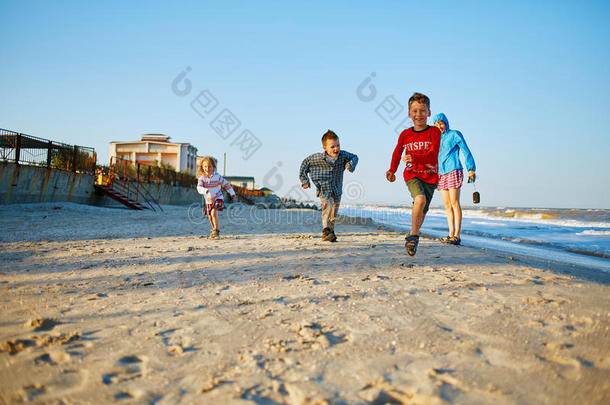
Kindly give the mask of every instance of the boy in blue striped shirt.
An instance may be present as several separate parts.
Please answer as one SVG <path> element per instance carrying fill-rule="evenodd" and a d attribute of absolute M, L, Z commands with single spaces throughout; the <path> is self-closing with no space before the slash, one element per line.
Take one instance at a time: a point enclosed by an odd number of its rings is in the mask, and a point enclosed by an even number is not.
<path fill-rule="evenodd" d="M 340 145 L 339 138 L 333 131 L 329 130 L 322 136 L 322 142 L 324 153 L 316 153 L 311 155 L 304 159 L 301 165 L 299 177 L 303 188 L 306 189 L 310 187 L 309 176 L 317 189 L 317 195 L 320 199 L 321 203 L 322 217 L 322 237 L 324 241 L 334 242 L 337 240 L 334 230 L 334 225 L 337 212 L 339 208 L 342 192 L 343 173 L 346 168 L 350 172 L 354 171 L 358 161 L 357 155 L 344 151 L 340 150 Z"/>

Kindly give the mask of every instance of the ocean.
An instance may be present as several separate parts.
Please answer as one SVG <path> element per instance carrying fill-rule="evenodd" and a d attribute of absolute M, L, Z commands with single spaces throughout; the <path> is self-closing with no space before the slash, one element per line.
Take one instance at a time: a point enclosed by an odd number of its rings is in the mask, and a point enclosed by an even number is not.
<path fill-rule="evenodd" d="M 510 253 L 518 254 L 610 272 L 610 210 L 598 209 L 572 209 L 485 207 L 463 207 L 463 216 L 461 236 L 463 245 L 488 248 Z M 340 207 L 339 214 L 352 217 L 364 217 L 371 218 L 377 223 L 390 226 L 397 230 L 408 231 L 411 226 L 411 208 L 406 206 L 370 205 L 351 205 L 347 204 Z M 449 233 L 444 208 L 430 208 L 421 230 L 422 234 L 434 237 L 444 237 Z"/>

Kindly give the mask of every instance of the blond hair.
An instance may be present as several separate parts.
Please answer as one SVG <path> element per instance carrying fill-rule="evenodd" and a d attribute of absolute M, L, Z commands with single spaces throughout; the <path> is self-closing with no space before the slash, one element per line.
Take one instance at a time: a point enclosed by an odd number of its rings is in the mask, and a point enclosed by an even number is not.
<path fill-rule="evenodd" d="M 200 162 L 198 168 L 198 175 L 202 175 L 204 174 L 203 167 L 203 162 L 207 162 L 213 166 L 213 170 L 216 170 L 217 166 L 217 160 L 213 157 L 209 156 L 205 156 L 200 159 Z"/>

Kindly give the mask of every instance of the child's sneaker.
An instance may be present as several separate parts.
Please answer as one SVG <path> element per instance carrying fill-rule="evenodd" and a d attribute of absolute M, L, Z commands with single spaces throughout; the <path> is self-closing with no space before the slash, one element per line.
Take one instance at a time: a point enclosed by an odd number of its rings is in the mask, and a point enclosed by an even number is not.
<path fill-rule="evenodd" d="M 410 256 L 414 256 L 416 253 L 419 241 L 420 236 L 418 235 L 411 235 L 409 234 L 406 238 L 405 246 L 406 250 L 409 255 Z"/>
<path fill-rule="evenodd" d="M 334 235 L 334 231 L 330 230 L 330 228 L 324 228 L 322 234 L 322 238 L 324 241 L 335 242 L 337 239 L 335 233 Z"/>
<path fill-rule="evenodd" d="M 458 237 L 452 237 L 448 243 L 454 245 L 460 245 L 461 243 L 461 239 Z"/>

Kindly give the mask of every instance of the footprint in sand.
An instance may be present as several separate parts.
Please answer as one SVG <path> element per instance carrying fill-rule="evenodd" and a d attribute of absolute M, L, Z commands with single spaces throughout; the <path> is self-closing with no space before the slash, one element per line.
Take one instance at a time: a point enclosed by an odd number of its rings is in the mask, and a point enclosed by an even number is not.
<path fill-rule="evenodd" d="M 12 355 L 14 355 L 28 348 L 32 347 L 49 346 L 61 344 L 68 344 L 80 339 L 81 337 L 80 333 L 73 333 L 69 334 L 63 334 L 56 336 L 34 336 L 24 339 L 19 339 L 7 341 L 0 343 L 0 352 L 4 351 Z"/>
<path fill-rule="evenodd" d="M 192 337 L 184 334 L 191 332 L 190 328 L 188 329 L 174 328 L 175 329 L 170 329 L 160 332 L 154 334 L 162 337 L 162 342 L 167 348 L 169 355 L 181 355 L 189 351 L 193 351 L 197 350 L 193 345 L 193 341 Z"/>
<path fill-rule="evenodd" d="M 137 400 L 138 403 L 157 403 L 162 397 L 161 395 L 157 395 L 152 393 L 137 389 L 136 390 L 124 391 L 117 392 L 114 396 L 114 401 L 131 400 Z"/>
<path fill-rule="evenodd" d="M 33 327 L 35 331 L 48 331 L 53 329 L 55 325 L 61 324 L 58 320 L 47 318 L 38 318 L 30 320 L 26 323 L 26 327 Z"/>
<path fill-rule="evenodd" d="M 43 385 L 37 384 L 29 385 L 24 387 L 20 390 L 19 395 L 22 401 L 27 402 L 33 401 L 35 399 L 39 396 L 47 392 L 47 388 Z"/>
<path fill-rule="evenodd" d="M 558 374 L 565 378 L 568 378 L 574 380 L 579 380 L 582 376 L 582 367 L 591 368 L 595 366 L 593 362 L 578 357 L 574 358 L 566 355 L 558 354 L 556 351 L 549 354 L 537 354 L 536 358 L 544 363 L 553 364 L 557 369 Z"/>
<path fill-rule="evenodd" d="M 142 377 L 146 374 L 148 360 L 147 356 L 129 355 L 120 358 L 117 362 L 117 368 L 111 372 L 102 376 L 102 382 L 106 385 L 110 385 L 132 380 Z"/>
<path fill-rule="evenodd" d="M 480 347 L 474 351 L 483 358 L 485 362 L 491 366 L 505 368 L 520 372 L 535 364 L 529 360 L 523 359 L 516 361 L 514 360 L 509 352 L 495 347 Z"/>
<path fill-rule="evenodd" d="M 442 399 L 436 396 L 429 396 L 422 393 L 418 393 L 403 387 L 397 386 L 381 380 L 376 382 L 367 384 L 362 388 L 359 394 L 360 398 L 364 399 L 367 403 L 382 404 L 390 403 L 391 404 L 397 403 L 402 404 L 416 404 L 445 403 Z"/>
<path fill-rule="evenodd" d="M 22 402 L 29 402 L 33 401 L 37 403 L 65 403 L 57 398 L 63 398 L 77 392 L 82 392 L 89 378 L 89 372 L 86 370 L 69 370 L 65 369 L 58 372 L 51 373 L 50 378 L 45 378 L 45 385 L 37 383 L 22 387 L 17 393 Z M 55 354 L 48 357 L 57 359 Z M 58 357 L 63 357 L 60 353 Z"/>
<path fill-rule="evenodd" d="M 67 352 L 60 349 L 56 349 L 58 350 L 53 350 L 40 356 L 35 359 L 35 364 L 38 365 L 43 364 L 56 365 L 66 363 L 70 361 L 71 355 Z"/>
<path fill-rule="evenodd" d="M 306 322 L 299 325 L 292 325 L 291 328 L 300 336 L 298 341 L 304 349 L 311 348 L 321 350 L 327 349 L 335 345 L 348 341 L 349 337 L 345 334 L 337 331 L 315 322 Z"/>
<path fill-rule="evenodd" d="M 22 351 L 29 347 L 36 346 L 36 341 L 32 339 L 17 339 L 15 340 L 7 341 L 0 343 L 0 352 L 7 352 L 12 355 L 13 355 Z"/>
<path fill-rule="evenodd" d="M 543 343 L 543 344 L 546 348 L 551 350 L 553 351 L 557 351 L 574 348 L 574 344 L 564 343 L 546 342 L 548 343 Z"/>

